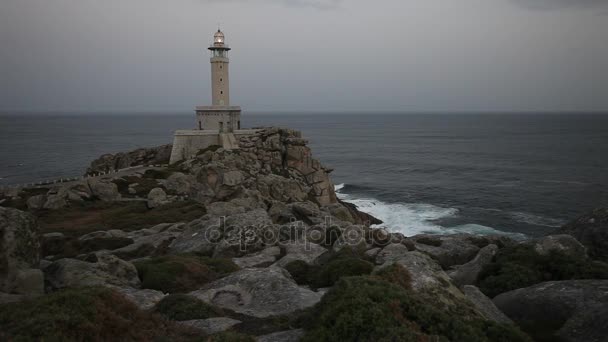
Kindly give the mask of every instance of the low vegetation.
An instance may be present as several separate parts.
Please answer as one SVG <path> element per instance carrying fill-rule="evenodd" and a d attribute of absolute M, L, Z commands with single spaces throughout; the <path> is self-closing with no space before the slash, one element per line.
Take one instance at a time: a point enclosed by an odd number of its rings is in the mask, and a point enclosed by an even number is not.
<path fill-rule="evenodd" d="M 169 319 L 177 321 L 184 321 L 198 319 L 205 319 L 213 317 L 220 317 L 224 315 L 224 313 L 221 309 L 208 304 L 200 300 L 195 297 L 183 294 L 170 294 L 162 299 L 154 308 L 154 311 Z"/>
<path fill-rule="evenodd" d="M 556 251 L 543 255 L 537 253 L 532 245 L 524 244 L 507 247 L 499 250 L 492 263 L 485 266 L 479 276 L 478 281 L 479 288 L 489 297 L 493 297 L 501 293 L 547 281 L 578 279 L 608 279 L 608 264 L 592 260 L 582 255 L 574 255 Z"/>
<path fill-rule="evenodd" d="M 137 269 L 143 288 L 153 289 L 162 291 L 166 293 L 180 293 L 187 292 L 198 289 L 203 285 L 227 274 L 239 269 L 230 259 L 219 259 L 215 258 L 201 257 L 194 255 L 187 254 L 185 255 L 169 255 L 138 261 L 134 263 Z"/>
<path fill-rule="evenodd" d="M 531 341 L 526 335 L 513 326 L 498 324 L 470 314 L 459 314 L 457 305 L 451 311 L 428 302 L 425 297 L 396 284 L 383 280 L 382 276 L 362 276 L 341 278 L 335 285 L 311 311 L 305 324 L 307 332 L 302 341 L 453 341 Z M 384 276 L 397 270 L 393 269 Z"/>
<path fill-rule="evenodd" d="M 362 255 L 349 248 L 344 248 L 339 252 L 334 254 L 327 260 L 321 262 L 321 265 L 311 265 L 299 260 L 293 261 L 286 265 L 286 269 L 298 284 L 302 284 L 309 285 L 314 288 L 318 288 L 329 287 L 336 283 L 340 278 L 348 276 L 353 276 L 370 274 L 373 270 L 374 266 L 371 262 L 364 260 Z"/>
<path fill-rule="evenodd" d="M 160 316 L 152 313 L 141 311 L 132 303 L 118 293 L 106 288 L 93 287 L 64 290 L 47 295 L 28 302 L 7 304 L 0 306 L 0 340 L 17 341 L 93 341 L 128 340 L 149 341 L 154 340 L 163 335 L 169 340 L 194 340 L 196 335 L 193 331 L 166 320 Z"/>
<path fill-rule="evenodd" d="M 166 204 L 153 209 L 148 209 L 145 202 L 140 201 L 116 203 L 98 202 L 85 202 L 61 209 L 38 212 L 38 220 L 42 233 L 53 232 L 61 232 L 69 236 L 78 236 L 94 231 L 116 229 L 131 231 L 163 223 L 190 221 L 200 217 L 206 213 L 205 207 L 193 201 L 183 201 Z"/>

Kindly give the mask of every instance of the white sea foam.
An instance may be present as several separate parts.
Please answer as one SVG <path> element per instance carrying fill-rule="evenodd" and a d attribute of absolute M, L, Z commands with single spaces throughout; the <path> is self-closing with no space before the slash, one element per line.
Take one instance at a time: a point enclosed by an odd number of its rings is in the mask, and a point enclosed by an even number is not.
<path fill-rule="evenodd" d="M 408 236 L 419 234 L 449 234 L 466 233 L 478 235 L 485 235 L 496 234 L 507 235 L 516 239 L 524 239 L 525 235 L 517 233 L 511 233 L 500 231 L 491 227 L 475 224 L 467 224 L 450 227 L 444 227 L 436 223 L 437 220 L 454 216 L 458 214 L 458 209 L 454 208 L 445 208 L 429 204 L 415 203 L 386 203 L 373 198 L 360 198 L 339 191 L 344 188 L 345 184 L 340 184 L 335 187 L 338 197 L 343 200 L 356 205 L 362 211 L 368 213 L 384 222 L 376 227 L 385 227 L 393 232 L 398 232 Z"/>
<path fill-rule="evenodd" d="M 550 227 L 560 227 L 566 222 L 562 220 L 558 219 L 550 218 L 542 216 L 524 212 L 512 212 L 508 214 L 512 218 L 518 221 L 530 224 L 535 225 Z"/>

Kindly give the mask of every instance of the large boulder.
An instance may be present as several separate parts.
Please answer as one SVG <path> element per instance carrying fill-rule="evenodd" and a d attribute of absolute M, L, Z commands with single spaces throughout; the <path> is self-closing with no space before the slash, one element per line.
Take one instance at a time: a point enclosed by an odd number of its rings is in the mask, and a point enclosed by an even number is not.
<path fill-rule="evenodd" d="M 142 310 L 147 310 L 151 309 L 167 295 L 160 291 L 149 289 L 137 289 L 129 287 L 120 287 L 109 285 L 107 285 L 123 295 L 135 304 Z"/>
<path fill-rule="evenodd" d="M 429 255 L 438 262 L 445 270 L 451 266 L 464 264 L 473 259 L 477 254 L 480 248 L 475 242 L 474 236 L 466 234 L 444 235 L 428 235 L 423 234 L 414 236 L 408 239 L 413 241 L 417 250 Z"/>
<path fill-rule="evenodd" d="M 477 287 L 470 285 L 466 285 L 462 287 L 464 295 L 486 319 L 494 321 L 500 323 L 504 323 L 511 324 L 514 322 L 510 319 L 495 306 L 491 299 L 484 295 Z"/>
<path fill-rule="evenodd" d="M 40 262 L 40 243 L 38 235 L 38 227 L 35 219 L 31 214 L 20 211 L 16 209 L 0 207 L 0 292 L 14 293 L 19 294 L 37 294 L 41 293 L 42 285 L 42 278 L 40 270 L 37 270 Z"/>
<path fill-rule="evenodd" d="M 120 259 L 113 255 L 102 253 L 95 253 L 89 255 L 86 260 L 72 259 L 66 258 L 55 261 L 44 269 L 46 284 L 51 289 L 59 289 L 69 287 L 91 286 L 104 285 L 114 285 L 120 287 L 127 287 L 138 288 L 140 285 L 137 270 L 133 264 Z"/>
<path fill-rule="evenodd" d="M 288 264 L 293 261 L 299 260 L 304 262 L 310 265 L 320 256 L 328 251 L 327 249 L 317 244 L 312 243 L 308 242 L 302 243 L 294 242 L 290 242 L 284 244 L 286 255 L 274 264 L 281 267 L 284 267 Z"/>
<path fill-rule="evenodd" d="M 154 188 L 152 189 L 151 189 L 147 196 L 147 207 L 151 209 L 154 208 L 158 207 L 165 204 L 169 202 L 167 198 L 167 194 L 165 192 L 162 188 Z"/>
<path fill-rule="evenodd" d="M 274 226 L 267 212 L 263 209 L 257 209 L 227 217 L 213 217 L 209 215 L 200 220 L 196 220 L 188 224 L 184 231 L 170 246 L 171 251 L 175 253 L 183 253 L 194 252 L 221 257 L 239 257 L 260 251 L 267 247 L 274 245 L 278 239 L 278 228 Z"/>
<path fill-rule="evenodd" d="M 511 291 L 499 295 L 492 300 L 498 308 L 534 337 L 547 340 L 596 342 L 605 341 L 608 334 L 608 280 L 569 280 L 548 282 Z"/>
<path fill-rule="evenodd" d="M 124 260 L 129 260 L 138 258 L 156 256 L 165 254 L 169 251 L 169 246 L 175 238 L 181 234 L 181 231 L 174 231 L 168 230 L 154 234 L 141 236 L 134 236 L 133 243 L 117 249 L 108 252 Z"/>
<path fill-rule="evenodd" d="M 277 246 L 273 246 L 265 249 L 259 252 L 247 255 L 243 257 L 237 258 L 233 258 L 232 260 L 235 264 L 241 268 L 264 267 L 269 266 L 274 263 L 281 253 L 281 249 Z"/>
<path fill-rule="evenodd" d="M 585 214 L 563 226 L 558 232 L 561 234 L 569 234 L 584 245 L 587 249 L 588 254 L 591 258 L 604 261 L 608 261 L 608 208 L 598 208 L 589 213 Z"/>
<path fill-rule="evenodd" d="M 36 210 L 43 209 L 47 199 L 45 195 L 35 195 L 27 199 L 26 204 L 29 210 Z"/>
<path fill-rule="evenodd" d="M 272 267 L 261 269 L 245 269 L 231 274 L 206 286 L 200 290 L 195 291 L 190 294 L 208 303 L 240 313 L 260 318 L 288 314 L 314 306 L 321 298 L 322 294 L 299 286 L 290 277 L 288 273 L 280 268 Z"/>
<path fill-rule="evenodd" d="M 121 230 L 109 230 L 105 231 L 98 231 L 86 234 L 78 238 L 81 253 L 85 253 L 102 250 L 111 250 L 123 247 L 134 243 L 133 239 L 129 238 L 126 233 Z"/>
<path fill-rule="evenodd" d="M 491 262 L 498 250 L 498 246 L 491 244 L 486 246 L 480 250 L 475 258 L 466 264 L 453 266 L 452 269 L 447 272 L 455 284 L 458 286 L 475 284 L 479 275 L 484 267 Z"/>
<path fill-rule="evenodd" d="M 400 258 L 404 256 L 409 252 L 408 248 L 404 245 L 400 243 L 393 243 L 388 245 L 381 250 L 376 254 L 375 261 L 377 265 L 381 265 L 387 263 L 393 262 Z"/>
<path fill-rule="evenodd" d="M 551 235 L 540 238 L 534 242 L 534 248 L 536 252 L 540 255 L 546 255 L 554 251 L 576 256 L 582 257 L 586 256 L 586 248 L 578 241 L 570 235 L 562 234 L 560 235 Z"/>
<path fill-rule="evenodd" d="M 389 259 L 387 256 L 383 257 L 384 263 L 375 268 L 378 270 L 396 263 L 406 268 L 412 276 L 411 283 L 412 289 L 419 291 L 443 293 L 447 293 L 459 297 L 463 297 L 462 293 L 451 283 L 451 280 L 434 259 L 423 253 L 416 251 L 410 251 L 392 255 Z"/>
<path fill-rule="evenodd" d="M 121 194 L 119 193 L 117 185 L 115 183 L 99 179 L 92 178 L 87 180 L 90 189 L 93 196 L 98 198 L 103 201 L 109 201 L 107 202 L 115 201 L 121 198 Z"/>

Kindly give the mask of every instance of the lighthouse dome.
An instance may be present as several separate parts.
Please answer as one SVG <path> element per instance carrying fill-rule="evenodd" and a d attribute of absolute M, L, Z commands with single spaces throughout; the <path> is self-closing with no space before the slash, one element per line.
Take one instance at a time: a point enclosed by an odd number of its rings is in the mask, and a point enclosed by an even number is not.
<path fill-rule="evenodd" d="M 217 44 L 223 44 L 225 41 L 225 36 L 223 32 L 220 32 L 222 31 L 218 29 L 218 30 L 214 35 L 214 43 Z"/>

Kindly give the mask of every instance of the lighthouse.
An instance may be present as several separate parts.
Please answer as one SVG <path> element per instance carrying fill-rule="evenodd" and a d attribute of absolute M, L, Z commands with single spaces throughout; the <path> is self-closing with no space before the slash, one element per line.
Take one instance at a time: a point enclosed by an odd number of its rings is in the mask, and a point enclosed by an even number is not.
<path fill-rule="evenodd" d="M 225 34 L 219 30 L 214 35 L 213 45 L 208 48 L 211 52 L 211 68 L 212 90 L 212 104 L 215 106 L 229 106 L 229 63 L 228 52 L 230 49 L 225 43 Z"/>
<path fill-rule="evenodd" d="M 256 129 L 241 129 L 241 108 L 230 104 L 229 60 L 228 53 L 231 49 L 226 43 L 225 34 L 219 29 L 213 34 L 213 41 L 209 47 L 211 70 L 211 105 L 195 107 L 196 119 L 196 128 L 187 130 L 176 130 L 174 136 L 174 141 L 170 159 L 170 163 L 175 163 L 182 160 L 194 157 L 201 151 L 212 146 L 220 146 L 226 150 L 235 150 L 240 148 L 239 139 L 257 133 Z"/>
<path fill-rule="evenodd" d="M 196 107 L 198 130 L 213 130 L 222 133 L 231 133 L 240 129 L 240 120 L 241 108 L 238 106 L 230 106 L 229 71 L 229 63 L 228 52 L 232 49 L 226 44 L 225 35 L 219 28 L 213 37 L 213 43 L 208 48 L 211 54 L 210 60 L 211 68 L 211 83 L 212 87 L 211 106 L 200 106 Z"/>

